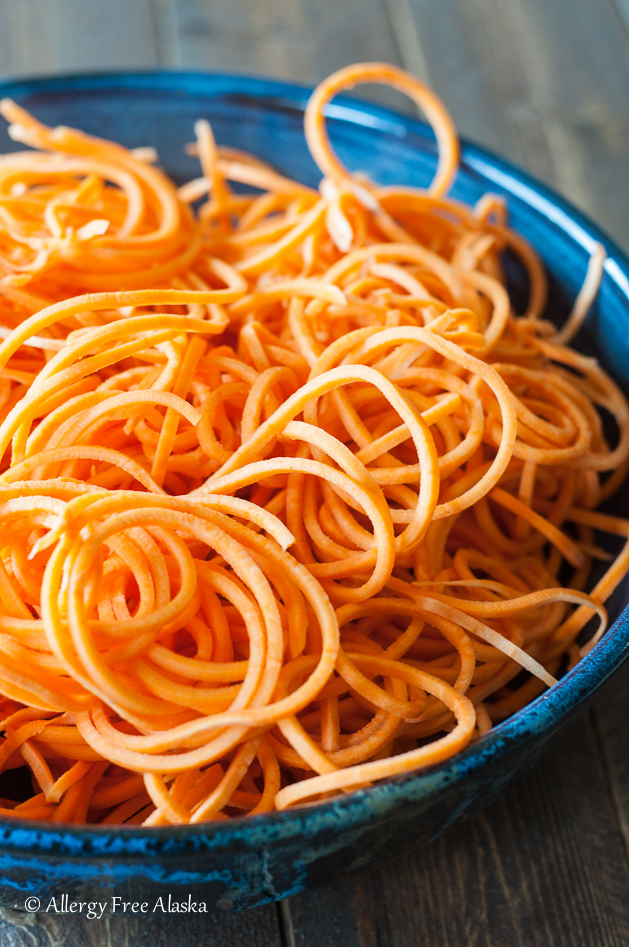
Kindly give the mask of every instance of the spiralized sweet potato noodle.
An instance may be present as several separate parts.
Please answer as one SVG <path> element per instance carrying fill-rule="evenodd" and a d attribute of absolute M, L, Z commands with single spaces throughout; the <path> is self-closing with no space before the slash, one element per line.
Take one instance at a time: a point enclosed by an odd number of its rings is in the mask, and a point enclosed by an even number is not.
<path fill-rule="evenodd" d="M 622 393 L 597 363 L 566 346 L 585 323 L 604 274 L 604 250 L 595 246 L 572 312 L 559 330 L 545 318 L 546 278 L 536 251 L 509 228 L 504 200 L 489 193 L 472 209 L 446 196 L 459 160 L 454 124 L 432 91 L 399 68 L 370 63 L 344 68 L 317 87 L 305 112 L 306 140 L 323 176 L 318 192 L 282 175 L 255 156 L 222 147 L 205 118 L 194 127 L 201 176 L 178 189 L 159 168 L 150 147 L 132 151 L 68 128 L 47 128 L 12 101 L 0 103 L 12 137 L 33 149 L 0 157 L 0 521 L 5 539 L 0 552 L 0 769 L 28 768 L 34 789 L 28 799 L 0 799 L 2 815 L 56 822 L 146 825 L 197 823 L 307 803 L 446 760 L 532 700 L 597 643 L 606 626 L 605 602 L 629 568 L 629 523 L 595 509 L 621 486 L 629 463 L 629 411 Z M 334 95 L 361 82 L 384 82 L 409 95 L 433 125 L 439 153 L 434 180 L 427 189 L 380 185 L 342 166 L 327 137 L 325 112 Z M 530 280 L 525 312 L 516 314 L 505 284 L 504 252 L 517 255 Z M 614 559 L 603 536 L 626 543 Z M 606 414 L 617 426 L 610 443 L 602 423 Z M 594 563 L 605 564 L 589 594 Z"/>

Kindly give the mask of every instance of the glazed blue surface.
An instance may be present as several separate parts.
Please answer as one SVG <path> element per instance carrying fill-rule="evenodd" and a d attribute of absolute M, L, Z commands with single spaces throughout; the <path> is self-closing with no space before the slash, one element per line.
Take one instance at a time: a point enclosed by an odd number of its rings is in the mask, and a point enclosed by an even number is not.
<path fill-rule="evenodd" d="M 560 728 L 579 711 L 627 656 L 629 645 L 629 588 L 626 582 L 608 605 L 613 624 L 596 648 L 552 689 L 462 753 L 430 772 L 393 779 L 313 806 L 215 824 L 164 828 L 53 827 L 40 823 L 0 819 L 0 903 L 19 904 L 23 891 L 44 898 L 60 892 L 101 899 L 113 893 L 152 896 L 174 891 L 206 901 L 209 909 L 251 906 L 290 895 L 319 880 L 374 864 L 428 842 L 459 818 L 488 804 L 516 774 L 533 762 Z M 0 95 L 13 97 L 46 123 L 72 125 L 133 147 L 155 145 L 166 170 L 180 183 L 199 174 L 196 162 L 183 153 L 183 145 L 193 139 L 193 122 L 201 116 L 210 119 L 218 142 L 254 152 L 284 173 L 313 185 L 320 179 L 303 140 L 302 119 L 309 90 L 277 82 L 193 73 L 149 73 L 60 78 L 0 83 Z M 629 264 L 619 249 L 591 223 L 552 192 L 507 163 L 471 145 L 463 145 L 461 169 L 452 196 L 471 204 L 488 190 L 506 196 L 511 225 L 535 245 L 551 275 L 550 315 L 561 320 L 579 290 L 594 242 L 603 242 L 608 252 L 601 289 L 580 341 L 584 351 L 597 355 L 625 390 L 629 390 Z M 352 169 L 367 171 L 378 182 L 424 186 L 432 176 L 436 161 L 433 135 L 423 124 L 380 108 L 339 97 L 329 108 L 329 131 L 340 158 Z M 515 267 L 511 276 L 515 296 L 523 294 L 522 275 Z M 1 129 L 0 152 L 16 148 Z"/>

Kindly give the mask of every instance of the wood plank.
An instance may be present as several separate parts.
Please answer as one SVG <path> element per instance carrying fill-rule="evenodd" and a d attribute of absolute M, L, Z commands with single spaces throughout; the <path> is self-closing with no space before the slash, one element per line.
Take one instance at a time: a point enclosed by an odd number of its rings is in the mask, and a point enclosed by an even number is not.
<path fill-rule="evenodd" d="M 177 29 L 177 18 L 174 4 L 175 0 L 150 0 L 157 54 L 158 64 L 165 67 L 179 67 L 178 56 Z"/>
<path fill-rule="evenodd" d="M 0 942 L 3 947 L 100 947 L 120 947 L 124 944 L 137 947 L 202 947 L 282 947 L 275 905 L 239 913 L 203 914 L 165 914 L 160 911 L 140 916 L 105 915 L 100 919 L 89 919 L 84 915 L 29 914 L 0 908 Z"/>
<path fill-rule="evenodd" d="M 629 160 L 629 44 L 611 0 L 509 0 L 393 0 L 407 7 L 431 82 L 449 106 L 462 134 L 510 157 L 558 189 L 595 218 L 629 248 L 629 193 L 627 169 Z"/>
<path fill-rule="evenodd" d="M 176 63 L 180 68 L 270 76 L 313 85 L 343 65 L 360 60 L 381 60 L 398 63 L 399 55 L 383 0 L 291 0 L 268 0 L 256 3 L 251 0 L 168 0 L 168 10 L 174 11 L 176 23 Z M 401 108 L 411 108 L 402 96 L 372 87 L 369 91 L 369 98 Z M 166 20 L 172 14 L 165 12 Z"/>
<path fill-rule="evenodd" d="M 383 58 L 396 61 L 397 51 L 381 0 L 346 0 L 342 3 L 325 0 L 295 0 L 289 4 L 281 0 L 267 0 L 263 3 L 253 3 L 249 0 L 172 0 L 177 23 L 178 64 L 185 68 L 269 75 L 306 82 L 317 82 L 330 72 L 355 59 Z"/>
<path fill-rule="evenodd" d="M 509 124 L 508 110 L 496 96 L 493 86 L 495 64 L 484 64 L 480 37 L 476 36 L 477 31 L 469 21 L 467 6 L 460 0 L 388 0 L 400 23 L 399 30 L 404 32 L 406 47 L 402 47 L 404 66 L 413 69 L 413 48 L 419 49 L 420 62 L 424 63 L 424 78 L 442 98 L 452 114 L 460 133 L 510 157 L 522 160 L 514 134 Z"/>
<path fill-rule="evenodd" d="M 606 684 L 595 704 L 593 714 L 603 761 L 605 767 L 615 809 L 617 821 L 622 835 L 626 851 L 629 852 L 629 731 L 627 727 L 627 694 L 629 690 L 629 664 L 626 665 Z"/>
<path fill-rule="evenodd" d="M 615 6 L 622 24 L 629 35 L 629 0 L 612 0 Z"/>
<path fill-rule="evenodd" d="M 130 68 L 148 68 L 158 64 L 158 53 L 151 0 L 107 0 L 106 4 L 97 0 L 22 0 L 18 3 L 4 0 L 0 5 L 2 28 L 0 32 L 0 70 L 3 74 L 15 76 Z"/>
<path fill-rule="evenodd" d="M 565 733 L 548 756 L 488 809 L 452 830 L 427 848 L 378 870 L 306 893 L 290 900 L 287 928 L 290 947 L 415 947 L 420 943 L 450 947 L 576 947 L 621 947 L 629 942 L 628 870 L 596 747 L 596 738 L 588 718 L 582 718 Z"/>

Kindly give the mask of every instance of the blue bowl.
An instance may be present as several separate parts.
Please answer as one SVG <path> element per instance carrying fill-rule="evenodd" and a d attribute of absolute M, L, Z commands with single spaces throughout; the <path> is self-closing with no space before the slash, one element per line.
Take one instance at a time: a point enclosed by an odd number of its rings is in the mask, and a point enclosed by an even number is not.
<path fill-rule="evenodd" d="M 45 823 L 0 819 L 0 903 L 21 906 L 28 895 L 39 897 L 44 908 L 53 895 L 69 894 L 70 899 L 103 901 L 115 894 L 127 899 L 154 902 L 159 895 L 205 903 L 207 910 L 248 907 L 294 895 L 310 884 L 400 855 L 435 838 L 456 820 L 487 805 L 515 775 L 532 764 L 558 730 L 585 707 L 589 699 L 626 658 L 629 645 L 629 581 L 618 590 L 610 604 L 611 627 L 596 648 L 553 688 L 463 752 L 428 772 L 390 779 L 317 805 L 214 824 L 162 828 L 50 827 Z M 14 98 L 48 124 L 68 124 L 131 146 L 155 145 L 166 170 L 180 183 L 199 174 L 196 162 L 184 154 L 182 146 L 193 138 L 193 122 L 202 115 L 210 119 L 219 143 L 249 150 L 273 163 L 281 172 L 313 185 L 320 178 L 305 146 L 302 125 L 308 89 L 272 81 L 191 73 L 144 73 L 46 79 L 0 83 L 0 94 Z M 512 226 L 538 248 L 551 277 L 550 315 L 562 319 L 579 289 L 594 242 L 603 242 L 608 253 L 601 287 L 581 344 L 596 355 L 624 388 L 629 388 L 629 262 L 613 243 L 565 201 L 506 162 L 474 146 L 465 145 L 453 196 L 471 204 L 488 190 L 506 197 Z M 436 161 L 434 137 L 426 125 L 381 108 L 339 97 L 329 108 L 329 131 L 340 158 L 352 168 L 364 170 L 381 182 L 424 186 L 432 176 Z M 511 277 L 515 295 L 524 291 L 523 276 L 515 266 Z M 1 130 L 0 152 L 16 147 Z"/>

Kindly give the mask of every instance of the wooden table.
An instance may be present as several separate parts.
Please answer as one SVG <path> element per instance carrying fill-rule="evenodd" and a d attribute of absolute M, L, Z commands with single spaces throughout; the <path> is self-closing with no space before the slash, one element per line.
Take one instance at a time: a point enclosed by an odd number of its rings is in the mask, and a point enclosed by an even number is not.
<path fill-rule="evenodd" d="M 629 0 L 0 0 L 0 71 L 11 76 L 58 72 L 160 67 L 265 74 L 312 83 L 346 63 L 370 58 L 400 63 L 430 82 L 446 101 L 462 134 L 518 162 L 586 210 L 629 250 Z M 274 905 L 239 914 L 187 920 L 171 914 L 144 922 L 116 917 L 99 921 L 5 910 L 0 917 L 0 942 L 3 947 L 57 945 L 66 947 L 118 945 L 256 947 L 454 947 L 625 947 L 629 942 L 629 783 L 628 668 L 608 684 L 593 708 L 564 734 L 544 760 L 495 804 L 414 856 Z"/>

